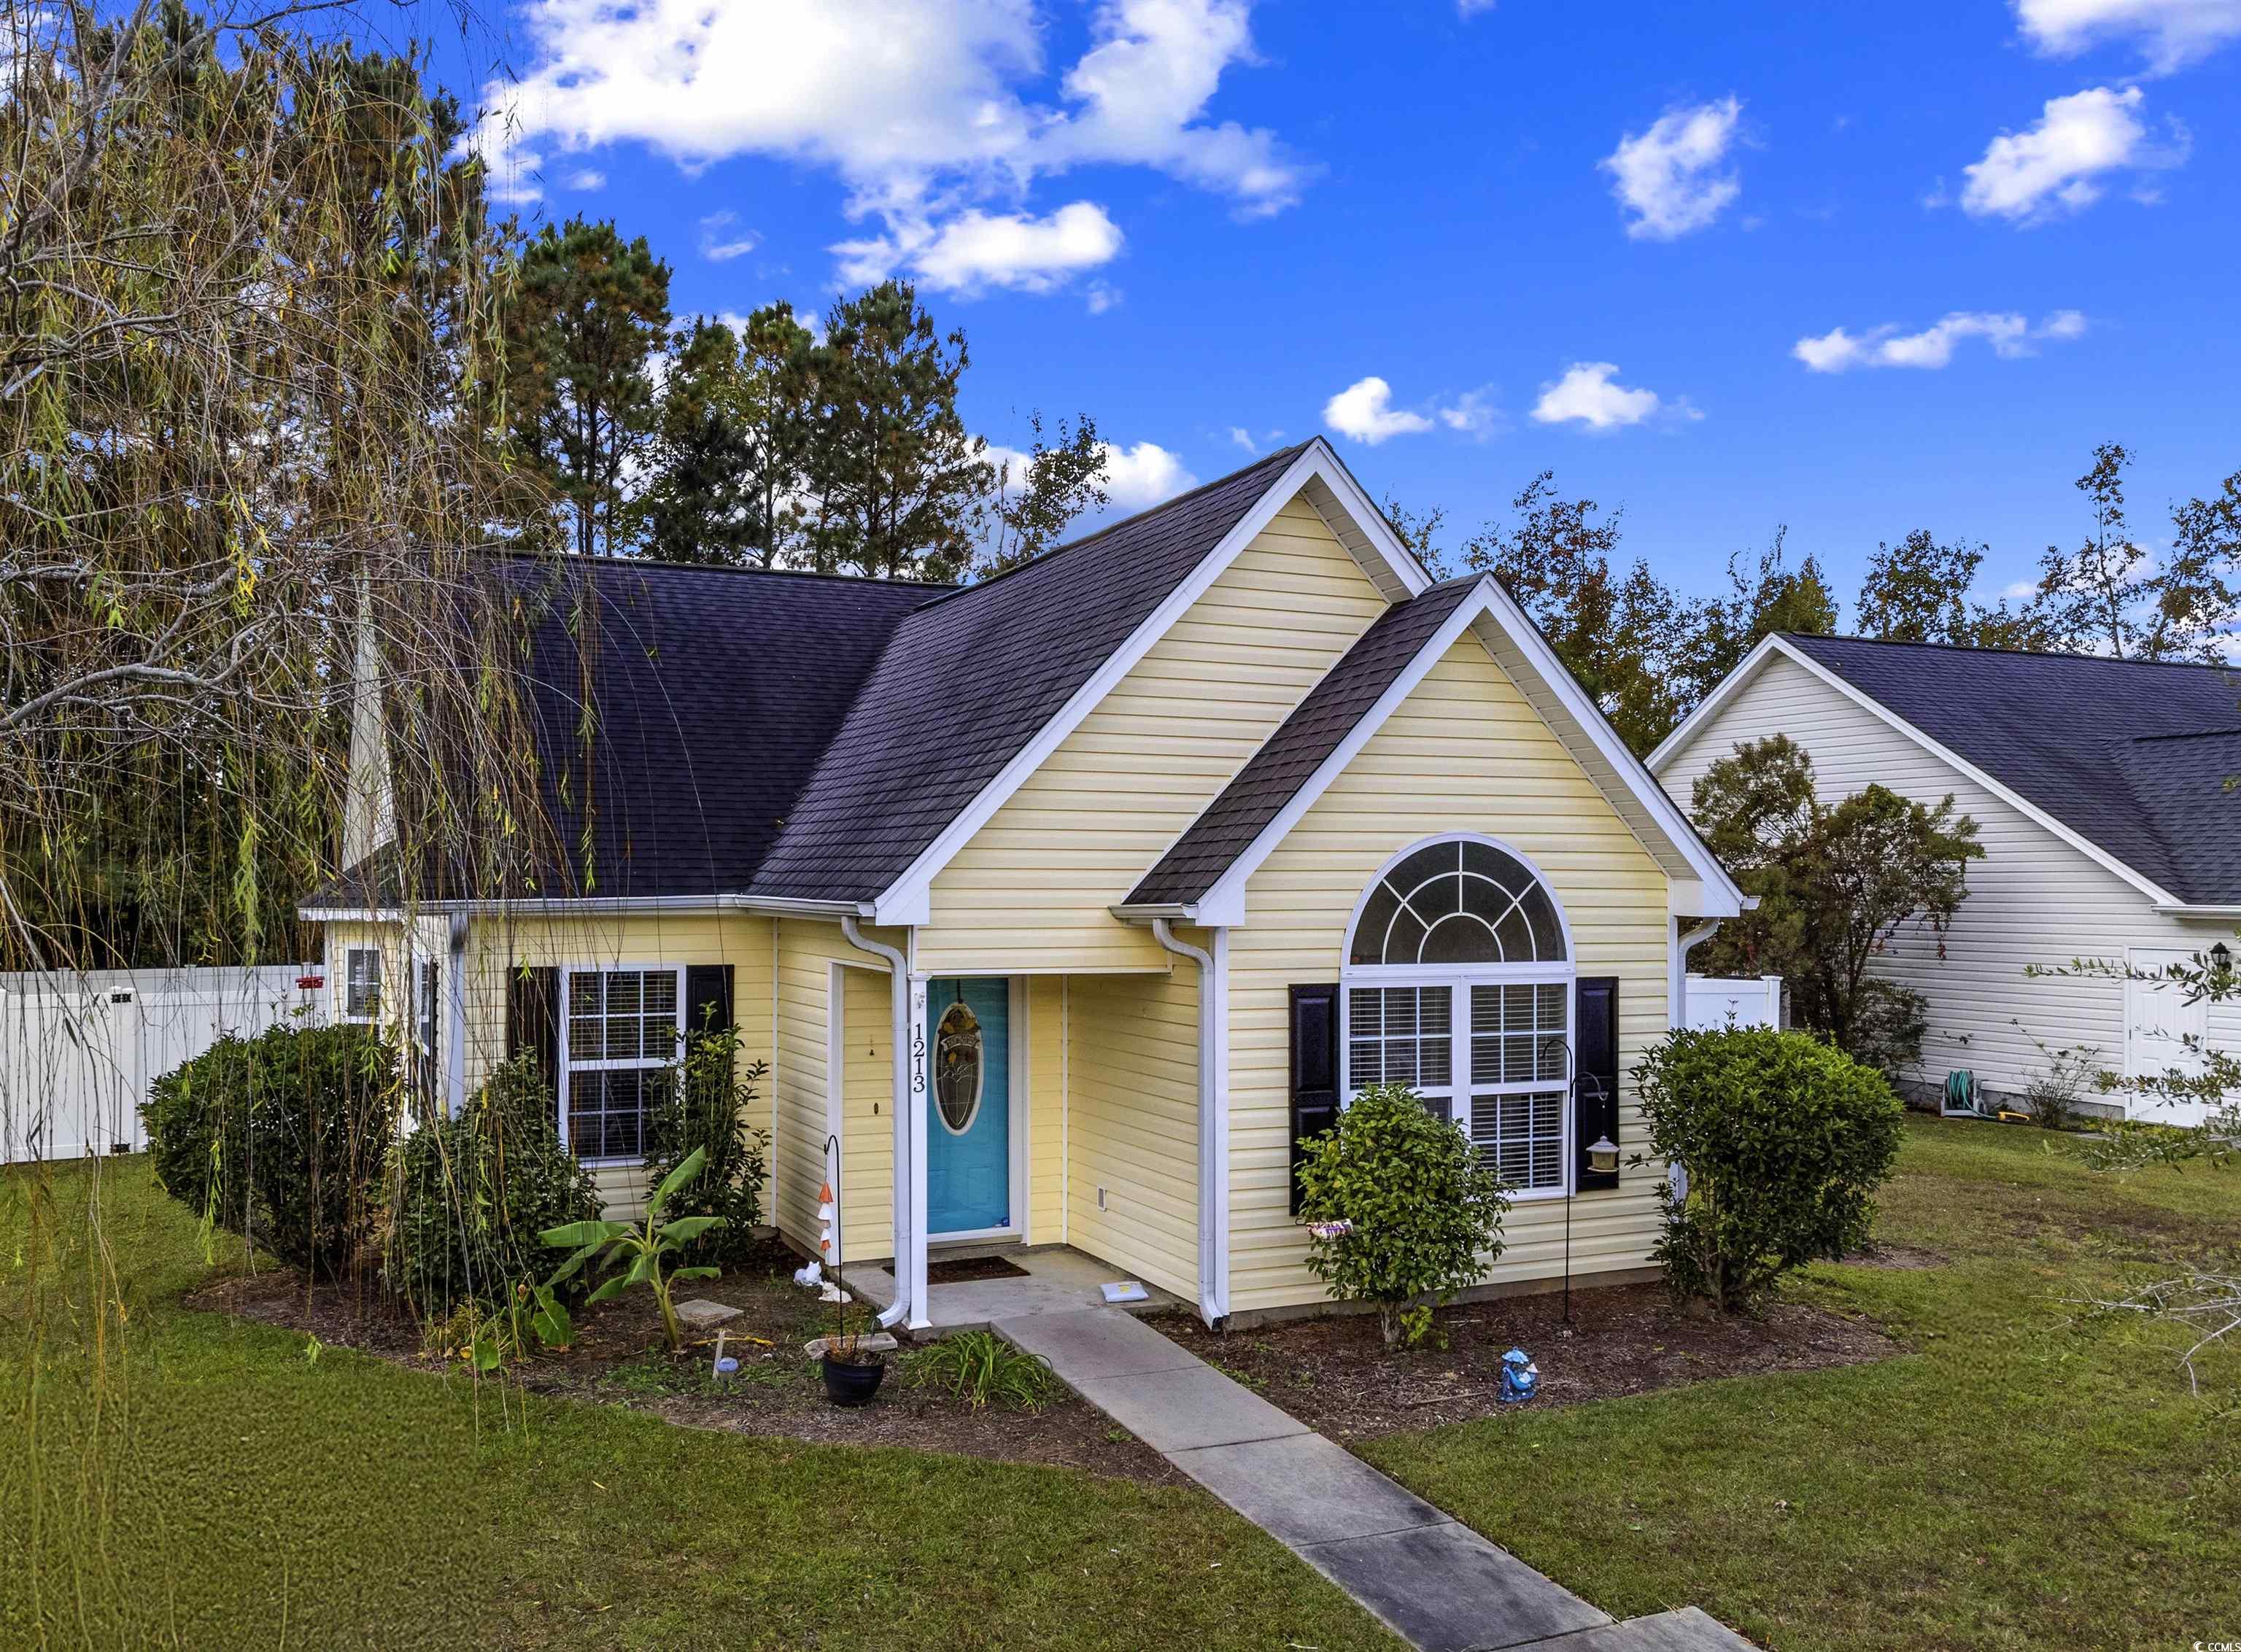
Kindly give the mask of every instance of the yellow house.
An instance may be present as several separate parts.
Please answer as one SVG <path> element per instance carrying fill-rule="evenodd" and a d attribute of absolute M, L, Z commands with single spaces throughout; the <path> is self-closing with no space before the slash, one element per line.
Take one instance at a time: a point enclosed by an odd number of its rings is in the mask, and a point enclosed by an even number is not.
<path fill-rule="evenodd" d="M 641 1200 L 639 1097 L 687 1026 L 712 1013 L 739 1027 L 773 1147 L 772 1219 L 792 1244 L 814 1246 L 819 1186 L 838 1187 L 842 1259 L 879 1264 L 888 1322 L 916 1329 L 951 1321 L 927 1268 L 951 1247 L 1060 1247 L 1191 1304 L 1209 1324 L 1321 1305 L 1291 1202 L 1293 1147 L 1364 1083 L 1401 1079 L 1461 1126 L 1516 1189 L 1491 1288 L 1640 1277 L 1658 1231 L 1661 1166 L 1645 1162 L 1626 1070 L 1677 1019 L 1687 946 L 1741 906 L 1735 886 L 1517 608 L 1488 577 L 1434 583 L 1326 443 L 1288 450 L 1000 577 L 958 589 L 647 563 L 565 564 L 532 659 L 551 803 L 579 872 L 571 898 L 418 900 L 380 894 L 386 777 L 378 719 L 359 720 L 351 848 L 361 868 L 305 909 L 326 926 L 334 1013 L 391 1020 L 417 1050 L 430 1093 L 455 1105 L 508 1050 L 533 1048 L 554 1072 L 559 1127 L 619 1208 Z M 1589 1165 L 1598 1140 L 1622 1148 L 1617 1172 Z"/>

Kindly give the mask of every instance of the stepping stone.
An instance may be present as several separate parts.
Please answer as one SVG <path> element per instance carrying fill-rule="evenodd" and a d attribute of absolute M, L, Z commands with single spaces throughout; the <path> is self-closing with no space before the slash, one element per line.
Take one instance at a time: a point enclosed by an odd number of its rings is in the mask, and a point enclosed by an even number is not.
<path fill-rule="evenodd" d="M 882 1331 L 856 1336 L 855 1346 L 865 1352 L 890 1353 L 897 1351 L 900 1345 L 893 1334 Z M 833 1338 L 819 1337 L 805 1344 L 805 1352 L 811 1360 L 821 1359 L 825 1354 Z"/>
<path fill-rule="evenodd" d="M 676 1305 L 676 1315 L 685 1324 L 696 1329 L 711 1328 L 740 1316 L 742 1309 L 706 1299 L 693 1299 Z"/>

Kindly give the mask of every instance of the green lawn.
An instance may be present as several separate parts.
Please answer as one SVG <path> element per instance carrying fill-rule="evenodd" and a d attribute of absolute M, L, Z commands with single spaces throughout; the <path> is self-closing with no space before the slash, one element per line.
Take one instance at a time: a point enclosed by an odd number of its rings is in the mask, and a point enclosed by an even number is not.
<path fill-rule="evenodd" d="M 2224 1391 L 2222 1402 L 2191 1399 L 2169 1334 L 2130 1328 L 2076 1328 L 2061 1299 L 2143 1275 L 2154 1258 L 2180 1251 L 2231 1256 L 2241 1241 L 2241 1171 L 2163 1167 L 2120 1178 L 2086 1171 L 2063 1143 L 2019 1127 L 1914 1121 L 1877 1227 L 1884 1242 L 1934 1248 L 1950 1262 L 1924 1270 L 1816 1267 L 1800 1294 L 1875 1317 L 1916 1351 L 1890 1362 L 1814 1374 L 1750 1379 L 1389 1438 L 1365 1453 L 1410 1485 L 1620 1617 L 1691 1600 L 1763 1644 L 1788 1649 L 2185 1647 L 2197 1639 L 2241 1639 L 2241 1357 L 2204 1370 Z"/>
<path fill-rule="evenodd" d="M 64 1296 L 27 1308 L 29 1176 L 0 1174 L 0 1369 L 27 1372 L 34 1328 L 43 1341 L 38 1385 L 11 1380 L 0 1436 L 0 1646 L 137 1648 L 990 1646 L 1389 1647 L 1373 1621 L 1277 1545 L 1195 1490 L 1155 1488 L 1075 1473 L 900 1450 L 866 1451 L 688 1431 L 612 1408 L 541 1401 L 503 1414 L 492 1391 L 331 1348 L 307 1361 L 303 1336 L 177 1308 L 177 1294 L 207 1275 L 190 1221 L 153 1187 L 137 1160 L 104 1166 L 100 1229 L 127 1289 L 123 1358 L 111 1315 L 102 1381 L 89 1380 L 89 1176 L 77 1168 L 57 1178 Z"/>
<path fill-rule="evenodd" d="M 332 1349 L 307 1361 L 301 1336 L 177 1308 L 177 1294 L 207 1274 L 191 1226 L 130 1161 L 104 1167 L 100 1232 L 127 1290 L 124 1332 L 92 1313 L 86 1173 L 57 1179 L 60 1261 L 35 1271 L 72 1287 L 28 1305 L 27 1176 L 0 1178 L 0 1361 L 44 1376 L 10 1385 L 0 1483 L 0 1645 L 699 1647 L 890 1644 L 1352 1648 L 1388 1644 L 1367 1618 L 1272 1543 L 1198 1494 L 953 1457 L 691 1433 L 611 1408 L 540 1401 L 502 1414 L 492 1392 Z M 1873 1367 L 1751 1379 L 1389 1438 L 1367 1448 L 1379 1463 L 1620 1617 L 1693 1600 L 1763 1643 L 1785 1649 L 2171 1645 L 2241 1635 L 2241 1418 L 2188 1397 L 2168 1335 L 2139 1328 L 2074 1328 L 2060 1298 L 2131 1277 L 2173 1248 L 2229 1253 L 2241 1236 L 2241 1172 L 2161 1168 L 2120 1178 L 2086 1172 L 2061 1143 L 2026 1130 L 1917 1122 L 1880 1223 L 1884 1241 L 1943 1253 L 1935 1268 L 1816 1267 L 1801 1293 L 1876 1318 L 1916 1351 Z M 108 1348 L 96 1382 L 83 1349 L 98 1328 Z M 2241 1376 L 2231 1357 L 2207 1373 L 2232 1395 Z"/>

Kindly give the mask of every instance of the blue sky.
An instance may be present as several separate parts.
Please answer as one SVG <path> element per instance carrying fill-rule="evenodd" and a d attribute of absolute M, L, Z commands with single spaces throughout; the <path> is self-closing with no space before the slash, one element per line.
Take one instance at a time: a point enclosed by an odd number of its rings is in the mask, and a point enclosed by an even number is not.
<path fill-rule="evenodd" d="M 1712 589 L 1729 553 L 1763 546 L 1779 523 L 1850 592 L 1874 544 L 1917 527 L 1991 543 L 1984 595 L 2025 578 L 2050 538 L 2074 544 L 2086 525 L 2071 483 L 2101 439 L 2136 447 L 2135 528 L 2154 544 L 2170 498 L 2209 492 L 2240 463 L 2241 0 L 1947 0 L 1944 4 L 1561 6 L 1542 0 L 1308 4 L 1306 0 L 828 0 L 795 5 L 719 0 L 532 0 L 505 23 L 505 77 L 456 59 L 440 70 L 492 111 L 481 140 L 525 214 L 611 216 L 672 260 L 678 311 L 743 312 L 777 296 L 820 310 L 838 290 L 889 271 L 914 278 L 938 318 L 970 334 L 969 418 L 993 443 L 1020 442 L 1027 409 L 1095 416 L 1128 505 L 1234 467 L 1254 445 L 1327 433 L 1370 488 L 1469 528 L 1539 471 L 1627 513 L 1627 547 L 1687 592 Z"/>

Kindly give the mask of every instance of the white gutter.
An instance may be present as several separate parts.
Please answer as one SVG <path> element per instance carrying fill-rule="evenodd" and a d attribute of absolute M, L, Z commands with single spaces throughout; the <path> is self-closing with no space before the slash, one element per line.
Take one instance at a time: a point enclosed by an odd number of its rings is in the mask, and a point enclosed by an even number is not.
<path fill-rule="evenodd" d="M 871 902 L 817 900 L 726 893 L 637 897 L 546 898 L 527 897 L 512 900 L 434 900 L 418 904 L 414 910 L 424 916 L 462 913 L 477 916 L 545 913 L 560 915 L 621 915 L 736 911 L 764 914 L 831 920 L 873 915 Z M 305 907 L 298 908 L 298 918 L 305 922 L 398 921 L 405 916 L 402 908 Z"/>
<path fill-rule="evenodd" d="M 1681 929 L 1681 918 L 1671 919 L 1671 935 L 1669 946 L 1669 1030 L 1678 1031 L 1686 1026 L 1687 960 L 1689 951 L 1716 933 L 1723 920 L 1712 919 L 1684 932 Z"/>
<path fill-rule="evenodd" d="M 916 1127 L 922 1125 L 923 1107 L 914 1105 L 914 1073 L 910 1033 L 913 990 L 906 958 L 900 950 L 864 936 L 853 913 L 840 918 L 843 935 L 853 947 L 886 960 L 891 976 L 893 1066 L 893 1165 L 891 1184 L 895 1298 L 877 1317 L 883 1329 L 906 1321 L 911 1328 L 924 1328 L 929 1322 L 924 1308 L 926 1256 L 921 1219 L 925 1182 L 920 1162 Z M 839 1081 L 839 1075 L 827 1074 L 827 1085 Z"/>
<path fill-rule="evenodd" d="M 1227 929 L 1212 929 L 1213 953 L 1176 939 L 1166 917 L 1150 919 L 1151 933 L 1165 951 L 1194 960 L 1199 966 L 1200 1049 L 1199 1259 L 1201 1319 L 1210 1327 L 1217 1326 L 1228 1316 L 1229 1201 L 1228 1196 L 1229 1134 L 1226 1100 L 1228 1059 Z"/>
<path fill-rule="evenodd" d="M 447 977 L 445 980 L 447 1033 L 444 1052 L 445 1112 L 454 1117 L 463 1109 L 465 1095 L 465 1046 L 467 1032 L 465 979 L 470 919 L 465 913 L 454 913 L 449 918 Z"/>
<path fill-rule="evenodd" d="M 2151 909 L 2158 913 L 2183 918 L 2191 918 L 2217 920 L 2241 920 L 2241 904 L 2206 904 L 2157 903 Z"/>

